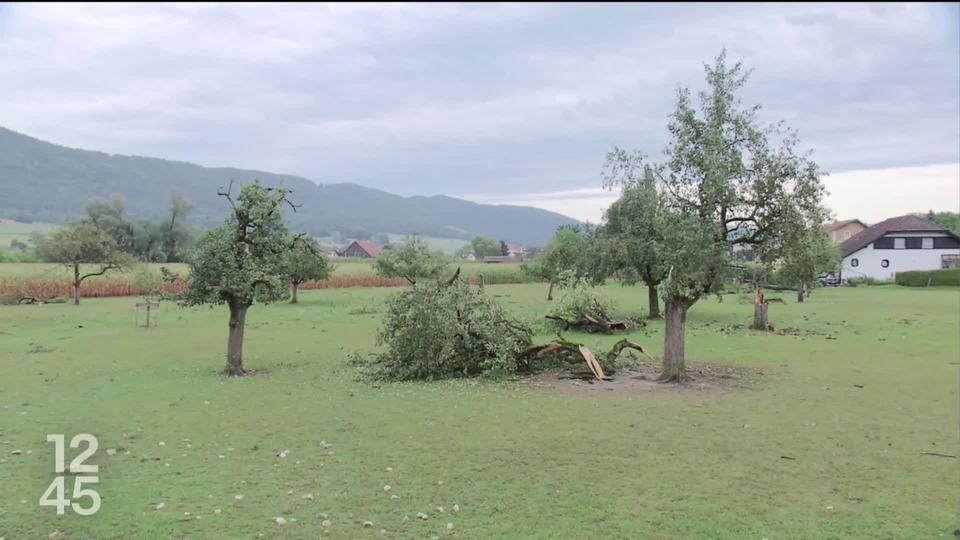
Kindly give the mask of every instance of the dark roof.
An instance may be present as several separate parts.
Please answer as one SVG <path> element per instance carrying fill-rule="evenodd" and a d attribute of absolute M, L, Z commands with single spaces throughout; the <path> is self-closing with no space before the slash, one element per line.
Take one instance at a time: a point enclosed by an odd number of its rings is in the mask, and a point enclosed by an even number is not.
<path fill-rule="evenodd" d="M 858 219 L 852 219 L 848 220 L 836 221 L 829 223 L 823 225 L 823 229 L 828 232 L 842 228 L 846 226 L 855 222 L 866 228 L 868 226 Z"/>
<path fill-rule="evenodd" d="M 843 258 L 865 247 L 871 243 L 889 233 L 896 232 L 945 232 L 953 235 L 948 229 L 938 224 L 914 215 L 906 215 L 888 219 L 878 223 L 853 236 L 839 245 Z"/>

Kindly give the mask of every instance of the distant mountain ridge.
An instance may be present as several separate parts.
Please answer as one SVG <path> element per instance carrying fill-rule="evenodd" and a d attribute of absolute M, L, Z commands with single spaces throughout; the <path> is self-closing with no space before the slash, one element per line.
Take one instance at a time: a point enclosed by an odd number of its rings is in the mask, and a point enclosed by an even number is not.
<path fill-rule="evenodd" d="M 175 188 L 185 194 L 195 206 L 190 220 L 202 226 L 210 226 L 221 222 L 226 213 L 226 202 L 216 195 L 217 189 L 231 183 L 246 183 L 256 178 L 269 185 L 282 185 L 293 190 L 292 198 L 300 206 L 295 213 L 287 212 L 291 227 L 318 236 L 338 233 L 345 237 L 366 237 L 379 233 L 405 234 L 414 232 L 430 236 L 467 239 L 479 234 L 523 244 L 543 245 L 559 226 L 578 223 L 572 218 L 537 208 L 502 205 L 485 205 L 445 196 L 422 196 L 404 197 L 350 183 L 318 184 L 302 177 L 231 168 L 210 168 L 190 163 L 69 148 L 43 141 L 0 127 L 0 217 L 29 221 L 61 222 L 66 217 L 81 215 L 88 197 L 106 198 L 118 193 L 125 198 L 127 214 L 136 218 L 159 218 L 165 214 L 170 190 Z"/>

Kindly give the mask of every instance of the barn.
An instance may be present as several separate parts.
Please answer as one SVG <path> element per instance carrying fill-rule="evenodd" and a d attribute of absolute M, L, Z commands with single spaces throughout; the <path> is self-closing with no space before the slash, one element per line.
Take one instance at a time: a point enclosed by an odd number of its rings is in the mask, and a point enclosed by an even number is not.
<path fill-rule="evenodd" d="M 341 250 L 341 256 L 347 257 L 372 258 L 380 255 L 380 250 L 378 246 L 372 242 L 367 240 L 354 240 Z"/>

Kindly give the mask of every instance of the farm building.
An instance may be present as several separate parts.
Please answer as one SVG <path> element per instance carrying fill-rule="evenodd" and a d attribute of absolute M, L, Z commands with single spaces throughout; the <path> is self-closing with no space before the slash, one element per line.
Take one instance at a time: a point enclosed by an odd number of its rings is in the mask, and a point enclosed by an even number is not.
<path fill-rule="evenodd" d="M 371 241 L 363 240 L 354 240 L 341 250 L 341 256 L 346 257 L 351 257 L 370 258 L 380 256 L 380 250 L 378 246 Z"/>
<path fill-rule="evenodd" d="M 841 279 L 856 277 L 871 277 L 877 279 L 892 279 L 898 271 L 929 270 L 945 268 L 960 264 L 960 239 L 948 229 L 931 221 L 912 215 L 906 215 L 885 220 L 866 229 L 840 244 L 842 258 Z"/>
<path fill-rule="evenodd" d="M 484 263 L 520 263 L 524 260 L 519 256 L 486 256 L 482 259 Z"/>
<path fill-rule="evenodd" d="M 867 229 L 867 225 L 858 219 L 852 219 L 848 220 L 836 221 L 823 225 L 823 229 L 830 237 L 834 244 L 839 244 Z"/>

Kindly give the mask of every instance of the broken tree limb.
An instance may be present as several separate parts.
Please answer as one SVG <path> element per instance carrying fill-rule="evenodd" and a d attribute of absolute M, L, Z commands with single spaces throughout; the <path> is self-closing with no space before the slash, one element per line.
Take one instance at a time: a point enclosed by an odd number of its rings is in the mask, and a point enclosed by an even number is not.
<path fill-rule="evenodd" d="M 923 455 L 927 455 L 940 457 L 951 458 L 955 458 L 958 456 L 954 455 L 937 452 L 933 452 L 923 451 L 920 453 Z"/>
<path fill-rule="evenodd" d="M 575 320 L 569 320 L 558 316 L 546 315 L 547 319 L 553 320 L 563 323 L 563 330 L 581 330 L 593 333 L 599 332 L 606 333 L 612 333 L 618 331 L 622 331 L 627 329 L 627 325 L 626 321 L 615 321 L 611 320 L 597 319 L 588 315 L 584 315 Z"/>
<path fill-rule="evenodd" d="M 551 352 L 560 350 L 574 354 L 583 359 L 597 380 L 604 380 L 608 378 L 604 372 L 603 367 L 589 348 L 581 344 L 564 341 L 556 341 L 531 347 L 524 352 L 526 358 L 541 357 Z M 652 361 L 656 361 L 644 348 L 641 344 L 627 339 L 622 339 L 614 345 L 604 357 L 608 366 L 612 364 L 625 348 L 633 349 L 639 351 Z"/>

